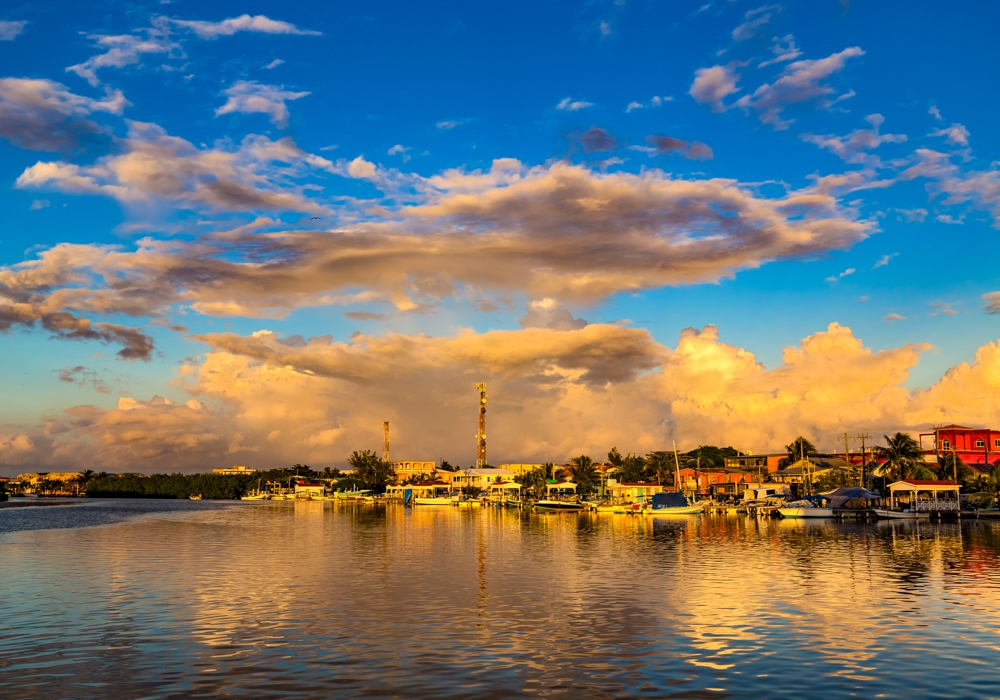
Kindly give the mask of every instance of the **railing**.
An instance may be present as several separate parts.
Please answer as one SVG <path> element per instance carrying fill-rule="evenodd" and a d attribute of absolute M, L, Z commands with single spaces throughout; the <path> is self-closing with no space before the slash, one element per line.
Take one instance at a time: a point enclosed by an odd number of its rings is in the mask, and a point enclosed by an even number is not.
<path fill-rule="evenodd" d="M 956 500 L 916 500 L 914 510 L 918 512 L 960 511 L 960 503 Z"/>

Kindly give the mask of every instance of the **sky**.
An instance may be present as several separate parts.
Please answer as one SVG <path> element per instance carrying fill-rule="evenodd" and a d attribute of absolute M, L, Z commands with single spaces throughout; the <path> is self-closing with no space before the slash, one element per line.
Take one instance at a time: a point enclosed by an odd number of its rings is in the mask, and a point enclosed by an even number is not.
<path fill-rule="evenodd" d="M 832 451 L 843 434 L 917 433 L 939 423 L 1000 427 L 1000 237 L 1000 103 L 999 8 L 992 4 L 843 0 L 767 3 L 742 0 L 462 3 L 85 2 L 5 4 L 0 22 L 0 472 L 86 468 L 113 471 L 195 471 L 229 464 L 343 466 L 352 450 L 382 448 L 382 420 L 391 421 L 393 459 L 474 461 L 479 380 L 489 383 L 487 444 L 490 462 L 563 462 L 574 456 L 728 444 L 757 453 L 780 451 L 799 434 Z"/>

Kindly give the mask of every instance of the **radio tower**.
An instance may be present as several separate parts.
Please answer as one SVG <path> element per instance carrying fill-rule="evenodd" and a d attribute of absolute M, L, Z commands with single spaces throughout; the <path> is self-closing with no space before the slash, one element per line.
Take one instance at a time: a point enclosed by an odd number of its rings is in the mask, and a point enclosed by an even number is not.
<path fill-rule="evenodd" d="M 383 421 L 384 440 L 383 455 L 382 459 L 386 464 L 390 464 L 390 453 L 389 430 L 389 421 Z"/>
<path fill-rule="evenodd" d="M 476 468 L 482 468 L 487 466 L 486 437 L 486 427 L 487 385 L 483 381 L 475 385 L 480 394 L 478 421 L 478 431 L 476 436 L 477 442 L 477 449 Z"/>

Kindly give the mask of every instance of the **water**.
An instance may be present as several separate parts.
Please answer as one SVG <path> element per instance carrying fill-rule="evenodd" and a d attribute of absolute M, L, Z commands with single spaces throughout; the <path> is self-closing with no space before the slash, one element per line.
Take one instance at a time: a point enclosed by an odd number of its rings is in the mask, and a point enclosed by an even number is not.
<path fill-rule="evenodd" d="M 227 503 L 164 501 L 97 501 L 68 507 L 0 509 L 0 698 L 414 697 L 771 697 L 997 697 L 1000 659 L 1000 527 L 994 522 L 842 524 L 709 516 L 664 520 L 605 515 L 532 515 L 509 511 L 306 503 Z"/>

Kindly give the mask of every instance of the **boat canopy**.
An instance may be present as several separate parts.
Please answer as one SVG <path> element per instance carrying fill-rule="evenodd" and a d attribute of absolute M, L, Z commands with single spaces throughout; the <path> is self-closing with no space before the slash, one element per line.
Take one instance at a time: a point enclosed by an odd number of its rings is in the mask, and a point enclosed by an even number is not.
<path fill-rule="evenodd" d="M 652 495 L 652 507 L 654 510 L 674 507 L 683 507 L 689 505 L 688 501 L 682 493 L 676 492 L 664 492 Z"/>
<path fill-rule="evenodd" d="M 848 502 L 856 499 L 871 500 L 879 498 L 878 495 L 862 487 L 842 487 L 820 495 L 830 499 L 830 507 L 836 509 L 842 508 Z"/>
<path fill-rule="evenodd" d="M 506 482 L 504 483 L 496 483 L 490 484 L 490 489 L 517 490 L 519 491 L 522 487 L 521 484 L 514 482 Z"/>

